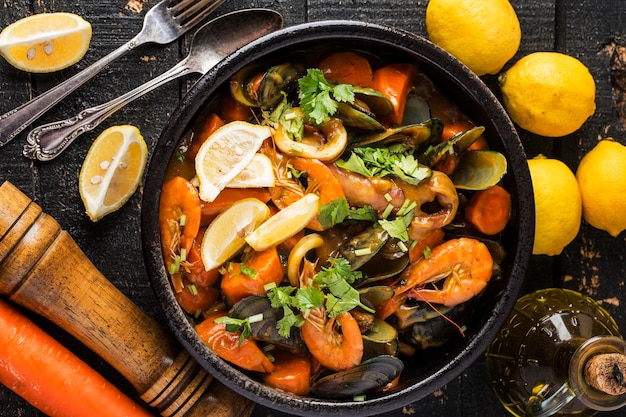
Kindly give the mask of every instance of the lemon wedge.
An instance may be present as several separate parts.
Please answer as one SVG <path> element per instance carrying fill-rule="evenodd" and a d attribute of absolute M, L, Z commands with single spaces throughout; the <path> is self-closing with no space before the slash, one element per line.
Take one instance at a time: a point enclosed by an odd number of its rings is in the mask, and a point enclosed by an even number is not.
<path fill-rule="evenodd" d="M 260 200 L 253 198 L 247 198 L 238 201 L 229 208 L 217 216 L 208 227 L 203 237 L 201 245 L 201 256 L 206 270 L 215 269 L 227 261 L 239 252 L 245 245 L 245 237 L 267 219 L 270 217 L 270 210 L 268 206 Z"/>
<path fill-rule="evenodd" d="M 316 194 L 309 193 L 305 195 L 298 200 L 277 213 L 271 217 L 252 232 L 245 237 L 245 241 L 256 251 L 262 251 L 285 241 L 305 228 L 318 212 L 319 198 Z"/>
<path fill-rule="evenodd" d="M 211 134 L 201 146 L 196 156 L 195 163 L 196 172 L 199 182 L 199 191 L 201 199 L 208 202 L 213 201 L 222 189 L 241 172 L 248 166 L 263 143 L 271 134 L 270 127 L 257 125 L 241 121 L 235 121 L 222 126 Z"/>
<path fill-rule="evenodd" d="M 135 191 L 142 177 L 146 165 L 148 152 L 147 146 L 138 128 L 130 125 L 112 126 L 102 132 L 94 142 L 89 150 L 81 168 L 79 176 L 79 191 L 87 212 L 92 221 L 98 221 L 104 216 L 120 208 L 131 196 Z"/>
<path fill-rule="evenodd" d="M 275 186 L 275 176 L 272 163 L 269 157 L 260 153 L 256 153 L 249 164 L 235 177 L 227 184 L 227 188 L 248 188 L 271 187 Z"/>
<path fill-rule="evenodd" d="M 12 65 L 21 70 L 38 73 L 43 73 L 57 71 L 68 67 L 79 61 L 86 53 L 89 47 L 92 33 L 91 25 L 80 16 L 70 13 L 41 13 L 18 20 L 5 28 L 0 34 L 0 54 Z"/>

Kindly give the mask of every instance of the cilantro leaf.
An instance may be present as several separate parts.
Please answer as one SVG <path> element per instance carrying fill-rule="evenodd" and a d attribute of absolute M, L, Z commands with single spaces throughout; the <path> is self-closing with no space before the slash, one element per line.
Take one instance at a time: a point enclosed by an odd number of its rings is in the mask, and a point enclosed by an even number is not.
<path fill-rule="evenodd" d="M 296 288 L 291 286 L 275 286 L 268 291 L 267 295 L 270 301 L 272 307 L 279 308 L 292 305 L 292 298 L 291 294 L 295 291 Z"/>
<path fill-rule="evenodd" d="M 233 333 L 241 332 L 238 343 L 241 344 L 252 332 L 250 323 L 249 318 L 243 319 L 239 319 L 227 316 L 223 316 L 218 318 L 213 321 L 216 323 L 221 323 L 225 324 L 226 330 Z"/>
<path fill-rule="evenodd" d="M 304 318 L 300 315 L 294 313 L 292 309 L 286 306 L 283 306 L 283 317 L 277 323 L 277 328 L 281 336 L 285 338 L 290 338 L 291 327 L 301 327 L 304 322 Z"/>
<path fill-rule="evenodd" d="M 402 147 L 390 147 L 383 148 L 361 147 L 353 149 L 350 156 L 347 160 L 339 160 L 335 163 L 340 167 L 347 170 L 358 173 L 367 177 L 376 177 L 395 176 L 411 184 L 415 185 L 431 175 L 431 169 L 420 164 L 410 150 L 406 150 Z"/>
<path fill-rule="evenodd" d="M 343 221 L 349 214 L 349 207 L 346 197 L 331 201 L 320 206 L 319 211 L 318 220 L 323 227 L 330 228 Z"/>
<path fill-rule="evenodd" d="M 337 111 L 337 105 L 339 101 L 346 102 L 350 102 L 354 101 L 354 93 L 351 85 L 344 84 L 340 84 L 333 87 L 325 78 L 322 70 L 315 68 L 307 70 L 307 74 L 298 80 L 299 86 L 299 91 L 298 96 L 300 101 L 300 105 L 306 117 L 316 125 L 321 125 L 332 115 Z"/>
<path fill-rule="evenodd" d="M 391 237 L 396 238 L 404 242 L 409 242 L 408 228 L 414 215 L 414 209 L 412 209 L 407 211 L 404 215 L 398 216 L 392 220 L 387 220 L 383 219 L 379 220 L 379 224 L 388 232 Z"/>
<path fill-rule="evenodd" d="M 304 288 L 299 288 L 295 296 L 294 302 L 294 306 L 298 309 L 303 312 L 310 310 L 315 307 L 322 307 L 324 304 L 325 297 L 324 293 L 320 290 L 316 288 L 310 287 Z"/>
<path fill-rule="evenodd" d="M 353 220 L 362 220 L 374 222 L 378 220 L 378 215 L 376 211 L 370 206 L 365 206 L 363 207 L 356 208 L 349 211 L 348 217 Z"/>

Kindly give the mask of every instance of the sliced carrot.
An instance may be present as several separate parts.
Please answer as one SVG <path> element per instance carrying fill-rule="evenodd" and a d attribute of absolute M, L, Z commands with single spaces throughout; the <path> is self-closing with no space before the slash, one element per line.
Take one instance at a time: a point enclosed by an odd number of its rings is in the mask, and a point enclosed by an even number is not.
<path fill-rule="evenodd" d="M 441 140 L 444 141 L 454 136 L 459 133 L 464 132 L 471 129 L 476 126 L 467 121 L 458 121 L 454 123 L 446 123 L 443 128 L 441 136 Z M 468 147 L 468 150 L 481 150 L 488 149 L 487 139 L 482 134 L 473 144 Z"/>
<path fill-rule="evenodd" d="M 252 295 L 260 295 L 265 293 L 264 285 L 271 283 L 280 284 L 284 275 L 283 267 L 276 247 L 272 247 L 262 252 L 254 252 L 249 259 L 244 263 L 230 263 L 227 272 L 222 276 L 221 285 L 221 289 L 223 294 L 229 302 L 233 304 L 245 297 Z M 249 273 L 242 272 L 242 264 L 249 269 Z"/>
<path fill-rule="evenodd" d="M 190 314 L 194 315 L 210 308 L 220 297 L 220 292 L 216 287 L 202 286 L 194 284 L 185 280 L 182 291 L 175 293 L 175 297 L 183 309 Z"/>
<path fill-rule="evenodd" d="M 395 63 L 380 68 L 374 71 L 373 75 L 372 88 L 379 91 L 389 99 L 393 103 L 394 110 L 391 114 L 383 117 L 382 120 L 390 125 L 398 125 L 402 122 L 407 99 L 410 91 L 417 76 L 417 70 L 415 66 L 409 63 Z"/>
<path fill-rule="evenodd" d="M 310 391 L 311 363 L 310 357 L 278 350 L 272 352 L 274 359 L 275 370 L 262 376 L 264 383 L 271 387 L 280 389 L 298 395 L 307 395 Z"/>
<path fill-rule="evenodd" d="M 204 119 L 200 127 L 196 129 L 195 134 L 192 140 L 189 148 L 187 154 L 191 160 L 195 159 L 197 153 L 201 146 L 212 133 L 225 124 L 223 120 L 215 113 L 211 113 L 208 117 Z"/>
<path fill-rule="evenodd" d="M 248 107 L 234 99 L 230 94 L 224 94 L 220 104 L 220 113 L 223 120 L 227 123 L 234 121 L 245 121 L 249 119 L 252 115 L 250 107 Z"/>
<path fill-rule="evenodd" d="M 199 336 L 219 357 L 240 367 L 251 371 L 264 372 L 270 372 L 274 371 L 275 367 L 271 361 L 252 339 L 246 338 L 240 343 L 240 334 L 226 330 L 226 325 L 222 323 L 214 323 L 215 319 L 225 316 L 227 313 L 220 313 L 208 317 L 199 324 L 195 328 Z"/>
<path fill-rule="evenodd" d="M 201 202 L 201 210 L 203 221 L 205 224 L 212 219 L 218 214 L 224 211 L 230 207 L 236 202 L 245 198 L 255 198 L 265 203 L 267 203 L 270 199 L 270 192 L 265 188 L 224 188 L 212 202 Z"/>
<path fill-rule="evenodd" d="M 46 415 L 66 417 L 93 417 L 128 416 L 146 417 L 153 416 L 130 399 L 102 376 L 54 339 L 8 303 L 0 299 L 0 382 L 23 398 Z"/>
<path fill-rule="evenodd" d="M 369 87 L 372 83 L 373 73 L 369 61 L 364 57 L 356 53 L 349 51 L 344 51 L 340 52 L 334 52 L 327 56 L 318 64 L 318 68 L 322 70 L 326 79 L 340 83 L 344 83 Z"/>
<path fill-rule="evenodd" d="M 497 185 L 488 189 L 476 192 L 472 196 L 465 207 L 464 214 L 467 221 L 478 230 L 483 233 L 489 235 L 493 235 L 499 233 L 504 230 L 510 218 L 511 212 L 511 199 L 510 194 L 502 187 Z"/>

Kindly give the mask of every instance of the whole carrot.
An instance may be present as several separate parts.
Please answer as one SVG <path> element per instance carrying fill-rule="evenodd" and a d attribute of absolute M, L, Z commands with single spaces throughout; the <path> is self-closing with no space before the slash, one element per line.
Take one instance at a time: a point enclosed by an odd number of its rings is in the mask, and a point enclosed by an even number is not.
<path fill-rule="evenodd" d="M 93 369 L 54 339 L 8 303 L 0 299 L 0 382 L 20 396 L 42 412 L 53 417 L 108 417 L 113 416 L 146 417 L 153 416 L 135 403 Z"/>

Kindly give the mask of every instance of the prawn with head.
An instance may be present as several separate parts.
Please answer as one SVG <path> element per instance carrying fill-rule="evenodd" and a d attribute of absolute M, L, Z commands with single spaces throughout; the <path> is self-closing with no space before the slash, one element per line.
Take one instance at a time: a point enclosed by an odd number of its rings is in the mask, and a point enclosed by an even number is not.
<path fill-rule="evenodd" d="M 159 212 L 159 224 L 162 246 L 165 258 L 165 262 L 174 284 L 175 289 L 178 293 L 182 288 L 182 280 L 180 276 L 180 264 L 187 261 L 187 256 L 192 252 L 194 241 L 200 230 L 201 218 L 201 201 L 196 187 L 183 177 L 175 177 L 163 184 L 160 201 Z"/>

